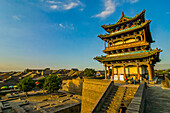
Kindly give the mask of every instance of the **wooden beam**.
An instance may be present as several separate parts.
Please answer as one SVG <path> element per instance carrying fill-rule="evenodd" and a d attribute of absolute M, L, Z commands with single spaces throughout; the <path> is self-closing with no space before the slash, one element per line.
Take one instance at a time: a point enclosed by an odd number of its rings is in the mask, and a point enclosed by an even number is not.
<path fill-rule="evenodd" d="M 107 79 L 107 65 L 105 63 L 105 79 Z"/>
<path fill-rule="evenodd" d="M 139 67 L 139 64 L 137 62 L 137 68 L 138 80 L 140 79 Z"/>
<path fill-rule="evenodd" d="M 124 73 L 124 79 L 125 81 L 126 72 L 125 68 L 125 64 L 123 65 Z"/>
<path fill-rule="evenodd" d="M 144 38 L 144 42 L 146 42 L 146 38 L 145 29 L 143 29 Z"/>
<path fill-rule="evenodd" d="M 114 66 L 112 64 L 112 76 L 114 79 Z"/>

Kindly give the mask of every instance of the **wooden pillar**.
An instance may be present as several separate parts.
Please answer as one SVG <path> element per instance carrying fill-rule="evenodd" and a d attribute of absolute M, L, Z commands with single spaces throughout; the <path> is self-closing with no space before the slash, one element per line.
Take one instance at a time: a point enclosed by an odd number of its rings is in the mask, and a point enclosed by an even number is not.
<path fill-rule="evenodd" d="M 125 64 L 123 64 L 124 74 L 124 79 L 125 81 L 126 72 L 125 68 Z"/>
<path fill-rule="evenodd" d="M 148 63 L 148 70 L 149 80 L 152 80 L 152 75 L 153 77 L 152 72 L 152 68 L 150 63 Z"/>
<path fill-rule="evenodd" d="M 109 45 L 109 41 L 108 43 L 108 47 L 111 47 Z"/>
<path fill-rule="evenodd" d="M 144 37 L 144 42 L 146 42 L 146 39 L 145 30 L 143 30 L 144 32 L 143 31 Z"/>
<path fill-rule="evenodd" d="M 154 67 L 155 66 L 151 65 L 152 73 L 152 78 L 156 77 L 155 76 Z"/>
<path fill-rule="evenodd" d="M 114 66 L 112 64 L 112 76 L 114 79 Z"/>
<path fill-rule="evenodd" d="M 138 80 L 140 80 L 140 76 L 139 69 L 139 64 L 137 62 L 137 68 Z"/>
<path fill-rule="evenodd" d="M 107 79 L 107 65 L 105 65 L 105 79 Z"/>
<path fill-rule="evenodd" d="M 104 40 L 104 44 L 106 50 L 106 42 Z"/>
<path fill-rule="evenodd" d="M 140 35 L 141 39 L 142 42 L 143 40 L 143 39 L 142 35 Z"/>
<path fill-rule="evenodd" d="M 108 73 L 110 79 L 110 66 L 108 66 Z"/>

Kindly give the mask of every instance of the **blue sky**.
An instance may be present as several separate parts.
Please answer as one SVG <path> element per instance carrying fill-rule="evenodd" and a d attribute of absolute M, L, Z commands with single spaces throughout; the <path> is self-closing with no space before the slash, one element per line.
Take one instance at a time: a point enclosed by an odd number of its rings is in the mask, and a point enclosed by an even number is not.
<path fill-rule="evenodd" d="M 145 16 L 147 20 L 152 20 L 150 29 L 153 38 L 156 42 L 151 46 L 154 48 L 161 48 L 163 51 L 159 57 L 163 60 L 155 67 L 161 69 L 170 68 L 170 48 L 169 44 L 170 40 L 170 22 L 169 24 L 170 16 L 170 9 L 169 7 L 170 1 L 168 0 L 103 0 L 0 0 L 0 71 L 21 71 L 27 68 L 44 68 L 49 67 L 53 69 L 59 69 L 63 68 L 67 69 L 74 68 L 78 68 L 82 70 L 86 68 L 86 67 L 98 69 L 104 69 L 103 65 L 92 59 L 96 56 L 104 54 L 101 52 L 104 48 L 104 44 L 102 40 L 97 37 L 97 35 L 106 33 L 100 26 L 104 24 L 113 24 L 117 22 L 121 15 L 123 10 L 126 15 L 132 17 L 139 13 L 144 9 L 146 10 Z"/>

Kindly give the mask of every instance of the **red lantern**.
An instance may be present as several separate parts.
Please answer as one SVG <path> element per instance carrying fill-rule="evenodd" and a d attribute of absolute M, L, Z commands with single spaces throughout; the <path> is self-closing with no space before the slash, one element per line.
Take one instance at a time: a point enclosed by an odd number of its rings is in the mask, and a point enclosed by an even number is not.
<path fill-rule="evenodd" d="M 37 85 L 40 83 L 37 81 L 34 83 Z"/>

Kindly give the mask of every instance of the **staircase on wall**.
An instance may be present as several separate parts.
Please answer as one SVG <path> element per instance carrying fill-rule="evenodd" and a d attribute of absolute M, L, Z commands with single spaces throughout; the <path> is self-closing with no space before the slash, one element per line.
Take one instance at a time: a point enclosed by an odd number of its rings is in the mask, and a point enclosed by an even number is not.
<path fill-rule="evenodd" d="M 138 88 L 139 87 L 127 87 L 125 91 L 124 96 L 122 100 L 121 107 L 123 108 L 127 108 L 132 100 Z"/>
<path fill-rule="evenodd" d="M 99 113 L 115 113 L 119 112 L 120 106 L 121 108 L 121 104 L 126 88 L 127 87 L 114 86 L 114 87 L 110 92 L 105 99 L 104 103 L 103 104 L 103 105 L 99 111 Z"/>

